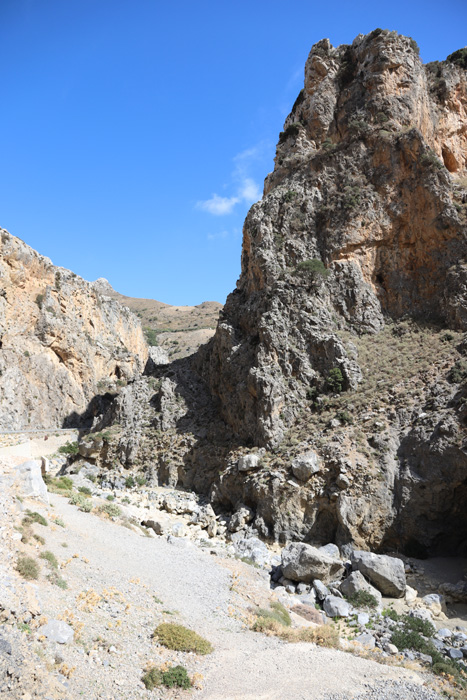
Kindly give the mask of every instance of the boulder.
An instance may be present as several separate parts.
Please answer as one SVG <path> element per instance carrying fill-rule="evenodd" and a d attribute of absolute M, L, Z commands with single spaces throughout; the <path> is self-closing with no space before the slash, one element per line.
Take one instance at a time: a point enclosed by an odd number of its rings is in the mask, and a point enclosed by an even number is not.
<path fill-rule="evenodd" d="M 310 583 L 317 579 L 326 583 L 334 580 L 340 577 L 344 571 L 344 567 L 341 561 L 331 557 L 313 546 L 303 543 L 289 543 L 282 551 L 281 564 L 284 576 L 293 580 L 306 583 Z"/>
<path fill-rule="evenodd" d="M 49 505 L 49 500 L 47 488 L 42 476 L 41 461 L 29 460 L 18 466 L 17 469 L 18 475 L 22 483 L 21 484 L 22 492 L 25 497 L 36 499 L 48 505 Z"/>
<path fill-rule="evenodd" d="M 39 632 L 51 641 L 63 644 L 67 644 L 73 639 L 74 633 L 73 628 L 61 620 L 52 620 L 40 628 Z"/>
<path fill-rule="evenodd" d="M 323 606 L 325 612 L 327 616 L 332 617 L 347 617 L 350 615 L 351 607 L 345 600 L 336 596 L 330 595 L 325 598 Z"/>
<path fill-rule="evenodd" d="M 362 633 L 354 639 L 361 645 L 366 649 L 371 650 L 375 648 L 375 638 L 369 633 Z"/>
<path fill-rule="evenodd" d="M 254 511 L 246 506 L 241 506 L 231 517 L 229 521 L 228 528 L 230 532 L 236 532 L 240 530 L 254 518 Z"/>
<path fill-rule="evenodd" d="M 340 553 L 339 549 L 336 544 L 330 543 L 325 545 L 324 545 L 319 548 L 319 551 L 323 552 L 334 558 L 339 559 L 340 557 Z"/>
<path fill-rule="evenodd" d="M 369 552 L 356 550 L 352 553 L 351 558 L 352 567 L 355 571 L 359 571 L 367 577 L 383 595 L 399 598 L 404 596 L 406 591 L 406 578 L 404 566 L 402 560 L 384 555 L 379 555 Z"/>
<path fill-rule="evenodd" d="M 257 537 L 245 535 L 243 532 L 233 534 L 231 538 L 237 557 L 250 559 L 255 564 L 259 566 L 264 566 L 270 563 L 270 554 L 266 544 Z"/>
<path fill-rule="evenodd" d="M 320 600 L 324 600 L 330 593 L 329 589 L 319 580 L 314 580 L 313 583 L 313 589 L 315 593 L 317 598 Z"/>
<path fill-rule="evenodd" d="M 151 520 L 146 520 L 141 523 L 144 526 L 148 528 L 153 530 L 157 535 L 164 535 L 166 530 L 166 529 L 163 523 L 159 521 L 157 521 L 150 519 Z"/>
<path fill-rule="evenodd" d="M 363 592 L 368 593 L 376 599 L 377 604 L 381 604 L 382 597 L 381 593 L 369 583 L 366 580 L 360 571 L 353 571 L 347 579 L 344 580 L 340 586 L 340 591 L 347 597 L 351 597 Z"/>
<path fill-rule="evenodd" d="M 260 455 L 256 454 L 248 454 L 240 457 L 237 464 L 238 470 L 240 472 L 244 472 L 256 469 L 260 467 Z"/>
<path fill-rule="evenodd" d="M 320 471 L 321 467 L 318 455 L 313 451 L 297 457 L 292 461 L 292 471 L 294 476 L 299 480 L 306 481 L 314 474 Z"/>

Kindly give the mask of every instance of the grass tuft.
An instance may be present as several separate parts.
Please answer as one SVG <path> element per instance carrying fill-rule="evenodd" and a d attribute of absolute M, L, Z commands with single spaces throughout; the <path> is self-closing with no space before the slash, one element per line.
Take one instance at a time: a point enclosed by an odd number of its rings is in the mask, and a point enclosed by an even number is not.
<path fill-rule="evenodd" d="M 23 555 L 20 555 L 17 561 L 16 569 L 20 575 L 24 578 L 28 580 L 36 580 L 39 578 L 40 568 L 38 563 L 31 557 Z"/>
<path fill-rule="evenodd" d="M 195 632 L 181 625 L 170 623 L 162 623 L 154 631 L 153 636 L 159 643 L 168 648 L 177 651 L 192 652 L 203 655 L 213 652 L 213 648 L 210 642 L 199 635 Z"/>

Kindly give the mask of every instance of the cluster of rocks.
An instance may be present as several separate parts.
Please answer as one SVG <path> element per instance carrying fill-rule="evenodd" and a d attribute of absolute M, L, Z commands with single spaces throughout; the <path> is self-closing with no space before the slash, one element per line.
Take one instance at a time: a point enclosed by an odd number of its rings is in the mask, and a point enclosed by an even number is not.
<path fill-rule="evenodd" d="M 324 613 L 323 622 L 328 618 L 345 618 L 349 627 L 354 629 L 354 641 L 368 650 L 377 648 L 387 656 L 401 653 L 406 659 L 431 664 L 433 660 L 429 655 L 409 649 L 398 648 L 392 640 L 395 631 L 404 629 L 404 616 L 390 614 L 390 609 L 383 610 L 383 598 L 402 599 L 409 608 L 408 616 L 433 623 L 433 618 L 445 619 L 445 601 L 442 595 L 432 594 L 419 598 L 416 590 L 407 585 L 404 562 L 399 558 L 362 551 L 352 551 L 348 560 L 342 560 L 337 545 L 329 544 L 318 548 L 304 543 L 289 543 L 282 551 L 280 565 L 273 567 L 271 574 L 272 584 L 281 601 L 289 605 L 297 596 L 299 604 L 322 608 Z M 455 631 L 445 628 L 439 629 L 430 640 L 434 647 L 447 658 L 467 667 L 467 628 L 458 627 Z"/>

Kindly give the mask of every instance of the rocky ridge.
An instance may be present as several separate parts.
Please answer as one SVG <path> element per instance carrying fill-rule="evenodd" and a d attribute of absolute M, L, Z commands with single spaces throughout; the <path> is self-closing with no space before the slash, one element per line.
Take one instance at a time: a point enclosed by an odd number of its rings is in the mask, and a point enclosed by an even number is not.
<path fill-rule="evenodd" d="M 0 229 L 0 428 L 4 430 L 63 427 L 64 423 L 76 427 L 92 400 L 98 405 L 100 395 L 116 393 L 120 387 L 143 371 L 148 357 L 148 351 L 139 321 L 130 311 L 112 299 L 98 293 L 94 287 L 71 271 L 54 266 L 50 260 L 40 255 L 19 239 Z"/>

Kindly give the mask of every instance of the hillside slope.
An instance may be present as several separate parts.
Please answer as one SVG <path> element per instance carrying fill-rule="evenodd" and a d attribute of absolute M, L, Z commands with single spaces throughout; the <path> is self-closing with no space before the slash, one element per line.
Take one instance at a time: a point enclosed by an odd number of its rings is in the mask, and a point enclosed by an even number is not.
<path fill-rule="evenodd" d="M 100 292 L 118 301 L 127 307 L 140 318 L 148 342 L 152 345 L 156 344 L 165 349 L 170 360 L 180 359 L 193 353 L 213 336 L 222 306 L 219 302 L 207 301 L 195 306 L 173 306 L 151 299 L 136 298 L 123 295 L 113 289 L 107 280 L 101 278 L 92 283 Z"/>

